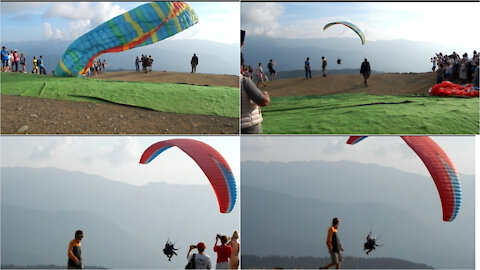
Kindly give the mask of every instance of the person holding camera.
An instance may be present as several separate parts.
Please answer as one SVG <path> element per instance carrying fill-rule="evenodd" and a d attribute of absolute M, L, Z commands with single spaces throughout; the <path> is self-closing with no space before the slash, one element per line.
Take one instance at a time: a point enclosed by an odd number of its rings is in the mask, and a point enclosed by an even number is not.
<path fill-rule="evenodd" d="M 228 237 L 224 235 L 220 236 L 222 235 L 217 234 L 215 243 L 214 250 L 217 254 L 217 258 L 216 269 L 229 269 L 229 260 L 230 256 L 232 253 L 232 247 L 225 244 L 228 242 Z M 221 245 L 217 245 L 219 238 L 221 242 Z"/>
<path fill-rule="evenodd" d="M 205 244 L 203 242 L 199 242 L 196 246 L 195 245 L 191 245 L 187 254 L 188 263 L 186 268 L 184 269 L 211 269 L 211 261 L 209 256 L 205 254 L 204 253 L 204 252 L 206 248 Z M 190 252 L 196 248 L 199 252 L 194 254 L 190 255 Z"/>

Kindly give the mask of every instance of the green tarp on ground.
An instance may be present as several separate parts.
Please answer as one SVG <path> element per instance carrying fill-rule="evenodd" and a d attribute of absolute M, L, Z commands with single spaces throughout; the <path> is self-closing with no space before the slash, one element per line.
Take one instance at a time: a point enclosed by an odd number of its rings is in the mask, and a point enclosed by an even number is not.
<path fill-rule="evenodd" d="M 239 93 L 238 88 L 211 86 L 141 82 L 129 82 L 102 80 L 81 78 L 57 77 L 16 73 L 1 73 L 1 94 L 79 101 L 97 102 L 122 104 L 165 112 L 222 116 L 239 118 Z"/>
<path fill-rule="evenodd" d="M 272 98 L 270 105 L 262 108 L 264 119 L 263 125 L 264 133 L 271 134 L 357 134 L 361 135 L 370 134 L 479 134 L 479 98 L 470 98 L 434 97 L 426 96 L 383 96 L 360 94 L 340 94 L 334 95 Z"/>

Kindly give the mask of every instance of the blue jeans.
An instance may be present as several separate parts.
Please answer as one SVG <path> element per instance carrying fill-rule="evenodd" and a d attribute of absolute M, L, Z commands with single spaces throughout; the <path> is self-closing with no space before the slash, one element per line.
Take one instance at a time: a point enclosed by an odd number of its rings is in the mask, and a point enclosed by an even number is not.
<path fill-rule="evenodd" d="M 312 78 L 311 71 L 310 69 L 306 69 L 305 67 L 305 75 L 307 79 L 310 78 Z"/>

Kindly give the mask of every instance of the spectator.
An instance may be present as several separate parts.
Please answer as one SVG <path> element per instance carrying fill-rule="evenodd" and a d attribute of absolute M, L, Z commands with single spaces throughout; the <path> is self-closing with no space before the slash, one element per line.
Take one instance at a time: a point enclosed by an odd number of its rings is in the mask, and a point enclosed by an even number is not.
<path fill-rule="evenodd" d="M 217 235 L 215 245 L 213 250 L 217 253 L 217 258 L 216 269 L 229 269 L 229 260 L 230 256 L 232 253 L 232 247 L 225 244 L 228 242 L 228 237 L 224 235 L 220 236 L 221 235 Z M 219 238 L 221 242 L 221 245 L 217 245 Z"/>

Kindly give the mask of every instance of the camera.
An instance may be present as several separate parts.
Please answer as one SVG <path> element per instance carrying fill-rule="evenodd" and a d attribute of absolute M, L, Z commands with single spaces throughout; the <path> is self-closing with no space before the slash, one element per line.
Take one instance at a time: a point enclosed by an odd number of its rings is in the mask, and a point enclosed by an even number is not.
<path fill-rule="evenodd" d="M 219 234 L 217 234 L 216 237 L 219 238 L 222 236 Z"/>

